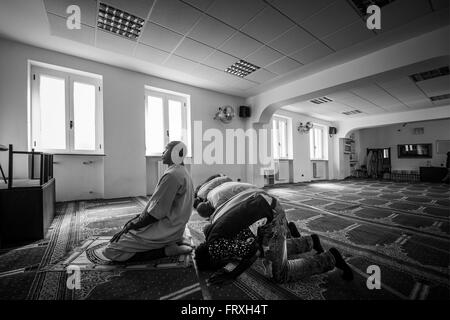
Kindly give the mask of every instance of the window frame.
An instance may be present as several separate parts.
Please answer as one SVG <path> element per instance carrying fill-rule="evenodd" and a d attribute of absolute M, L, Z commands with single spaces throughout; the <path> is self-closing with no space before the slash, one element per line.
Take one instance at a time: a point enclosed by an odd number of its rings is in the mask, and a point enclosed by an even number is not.
<path fill-rule="evenodd" d="M 328 160 L 327 153 L 328 155 L 328 147 L 327 143 L 328 143 L 326 132 L 327 132 L 327 127 L 324 125 L 313 123 L 313 127 L 310 131 L 309 136 L 310 134 L 310 160 L 315 161 L 321 160 L 324 161 Z M 315 148 L 315 142 L 316 130 L 320 130 L 321 132 L 321 154 L 319 157 L 315 157 L 315 152 L 313 151 Z"/>
<path fill-rule="evenodd" d="M 182 124 L 182 136 L 184 135 L 184 141 L 188 149 L 187 157 L 191 157 L 190 138 L 190 117 L 189 98 L 182 94 L 170 93 L 165 90 L 158 90 L 155 88 L 146 88 L 145 93 L 145 153 L 147 157 L 160 157 L 163 151 L 159 152 L 149 152 L 148 137 L 151 136 L 149 132 L 150 128 L 148 119 L 149 115 L 149 96 L 159 98 L 161 98 L 163 102 L 163 135 L 164 139 L 162 148 L 170 142 L 170 132 L 169 109 L 169 100 L 181 102 L 182 112 L 182 116 L 181 120 Z"/>
<path fill-rule="evenodd" d="M 93 76 L 83 75 L 81 71 L 73 70 L 59 70 L 66 68 L 58 67 L 52 68 L 49 66 L 41 66 L 32 64 L 30 70 L 31 91 L 30 112 L 30 128 L 31 136 L 29 149 L 56 154 L 74 154 L 103 155 L 104 151 L 103 130 L 103 94 L 102 79 Z M 41 76 L 46 76 L 60 79 L 64 79 L 65 109 L 65 133 L 66 149 L 52 149 L 41 147 L 40 114 L 41 116 L 40 97 L 40 86 Z M 75 149 L 74 99 L 74 82 L 86 84 L 94 85 L 95 89 L 95 150 Z M 70 123 L 72 120 L 72 128 Z"/>
<path fill-rule="evenodd" d="M 273 158 L 276 160 L 288 160 L 292 159 L 292 121 L 290 118 L 282 116 L 276 114 L 272 118 L 272 130 L 277 130 L 278 136 L 278 142 L 279 146 L 278 149 L 279 153 L 277 153 L 277 150 L 273 150 Z M 285 150 L 285 154 L 282 156 L 280 156 L 281 150 L 281 146 L 280 142 L 281 140 L 282 134 L 279 129 L 280 127 L 280 122 L 283 122 L 285 125 L 284 137 Z M 274 148 L 274 140 L 273 142 L 274 133 L 272 133 L 272 148 Z M 276 123 L 276 127 L 274 127 L 274 123 Z"/>

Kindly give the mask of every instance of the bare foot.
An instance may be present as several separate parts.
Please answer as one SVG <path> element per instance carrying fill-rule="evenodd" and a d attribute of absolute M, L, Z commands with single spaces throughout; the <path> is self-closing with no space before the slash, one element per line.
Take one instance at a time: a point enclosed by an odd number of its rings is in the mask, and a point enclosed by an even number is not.
<path fill-rule="evenodd" d="M 165 252 L 166 256 L 172 256 L 185 254 L 189 253 L 193 250 L 192 247 L 185 245 L 179 245 L 173 244 L 175 245 L 172 245 L 165 247 Z"/>
<path fill-rule="evenodd" d="M 193 247 L 193 244 L 192 244 L 190 239 L 183 237 L 179 242 L 178 240 L 177 245 L 183 245 Z"/>

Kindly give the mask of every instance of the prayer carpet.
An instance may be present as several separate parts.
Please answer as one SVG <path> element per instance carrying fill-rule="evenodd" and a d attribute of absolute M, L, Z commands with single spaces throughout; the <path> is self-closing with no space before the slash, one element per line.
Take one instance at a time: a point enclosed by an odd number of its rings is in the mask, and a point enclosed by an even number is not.
<path fill-rule="evenodd" d="M 272 299 L 450 299 L 449 279 L 450 227 L 450 189 L 448 185 L 425 183 L 400 183 L 371 180 L 345 180 L 279 185 L 265 189 L 281 200 L 289 221 L 294 221 L 303 236 L 314 233 L 319 235 L 326 250 L 334 246 L 341 251 L 355 273 L 355 279 L 349 283 L 341 279 L 339 269 L 292 283 L 279 285 L 265 276 L 259 261 L 229 285 L 223 286 L 207 286 L 205 282 L 210 273 L 198 273 L 192 265 L 174 268 L 157 268 L 155 261 L 134 266 L 104 264 L 96 259 L 91 249 L 100 243 L 91 243 L 78 258 L 84 261 L 81 270 L 81 288 L 73 290 L 67 287 L 68 274 L 61 264 L 93 239 L 106 240 L 118 231 L 124 223 L 142 210 L 147 201 L 146 197 L 57 203 L 56 216 L 45 239 L 26 245 L 0 251 L 0 299 L 237 299 L 241 300 Z M 202 228 L 206 222 L 194 212 L 188 226 L 194 245 L 203 241 Z M 367 283 L 374 265 L 381 271 L 381 289 L 369 289 Z"/>

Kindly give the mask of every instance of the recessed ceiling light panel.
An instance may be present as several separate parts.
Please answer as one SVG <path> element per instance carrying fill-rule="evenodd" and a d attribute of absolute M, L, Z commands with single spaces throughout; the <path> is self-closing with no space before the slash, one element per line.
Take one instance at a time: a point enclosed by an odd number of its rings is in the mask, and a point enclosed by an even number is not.
<path fill-rule="evenodd" d="M 99 3 L 99 9 L 97 19 L 97 27 L 101 29 L 112 33 L 132 40 L 136 40 L 141 33 L 145 22 L 145 20 L 139 17 L 133 15 L 124 11 L 103 3 Z"/>
<path fill-rule="evenodd" d="M 224 70 L 227 72 L 233 75 L 241 77 L 244 77 L 250 74 L 259 69 L 261 68 L 244 60 L 240 60 L 235 63 L 226 69 Z"/>
<path fill-rule="evenodd" d="M 319 104 L 326 103 L 334 101 L 333 100 L 325 96 L 323 97 L 322 97 L 310 100 L 310 102 L 315 104 Z"/>
<path fill-rule="evenodd" d="M 410 76 L 413 81 L 418 82 L 435 78 L 442 76 L 445 76 L 450 74 L 450 70 L 449 66 L 445 66 L 440 68 L 439 68 L 419 73 L 414 74 Z"/>
<path fill-rule="evenodd" d="M 432 101 L 436 101 L 450 99 L 450 94 L 442 94 L 444 95 L 434 96 L 430 97 L 431 102 Z"/>
<path fill-rule="evenodd" d="M 359 110 L 350 110 L 352 111 L 342 112 L 342 114 L 346 115 L 350 115 L 359 114 L 363 112 Z"/>
<path fill-rule="evenodd" d="M 350 2 L 362 17 L 366 17 L 368 15 L 367 12 L 367 8 L 372 5 L 376 5 L 381 8 L 395 1 L 396 0 L 352 0 L 348 1 Z"/>

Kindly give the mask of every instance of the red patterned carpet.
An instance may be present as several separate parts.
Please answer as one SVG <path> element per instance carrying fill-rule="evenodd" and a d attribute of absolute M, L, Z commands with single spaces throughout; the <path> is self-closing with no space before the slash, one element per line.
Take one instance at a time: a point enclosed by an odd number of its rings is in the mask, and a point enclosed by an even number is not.
<path fill-rule="evenodd" d="M 344 282 L 336 270 L 291 284 L 279 285 L 264 277 L 258 262 L 231 284 L 223 287 L 205 287 L 204 280 L 209 274 L 197 273 L 193 266 L 180 269 L 166 269 L 126 268 L 122 267 L 101 269 L 87 268 L 81 272 L 81 290 L 69 290 L 66 285 L 67 273 L 55 267 L 66 259 L 89 239 L 97 236 L 104 237 L 111 236 L 132 216 L 141 211 L 145 203 L 146 198 L 132 198 L 96 201 L 83 201 L 58 204 L 56 217 L 46 239 L 26 246 L 0 251 L 0 299 L 240 299 L 449 299 L 450 230 L 449 226 L 450 206 L 450 190 L 449 185 L 417 183 L 412 184 L 365 180 L 347 180 L 336 182 L 320 182 L 278 186 L 266 189 L 283 202 L 289 220 L 295 222 L 302 234 L 318 233 L 326 249 L 333 246 L 342 251 L 355 272 L 355 280 L 350 283 Z M 371 265 L 380 266 L 382 289 L 370 290 L 366 287 L 367 269 Z M 201 227 L 205 223 L 195 212 L 188 226 L 194 241 L 198 243 L 202 240 Z"/>

